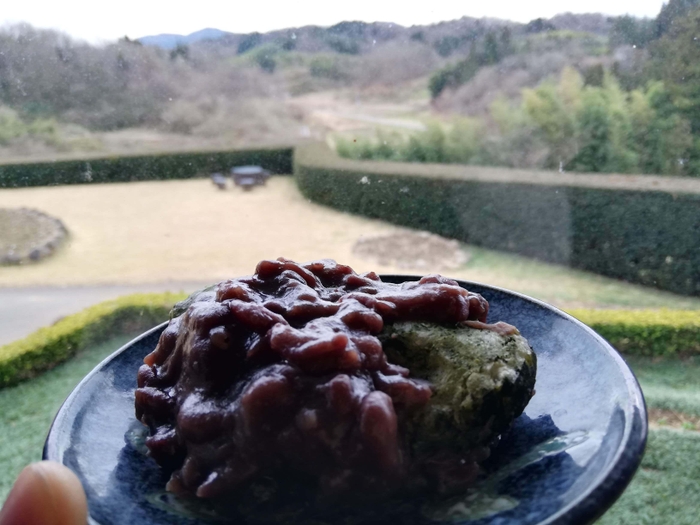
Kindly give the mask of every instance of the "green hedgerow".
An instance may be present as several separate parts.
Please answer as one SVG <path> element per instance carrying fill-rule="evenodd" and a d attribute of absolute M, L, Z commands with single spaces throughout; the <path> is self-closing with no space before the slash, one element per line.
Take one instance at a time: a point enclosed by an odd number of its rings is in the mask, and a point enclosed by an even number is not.
<path fill-rule="evenodd" d="M 132 156 L 122 156 L 42 162 L 0 164 L 0 188 L 11 188 L 71 184 L 121 182 L 148 180 L 161 180 L 184 179 L 207 175 L 217 171 L 228 171 L 232 166 L 248 164 L 260 165 L 274 173 L 291 174 L 293 151 L 291 147 L 269 148 L 270 149 L 166 153 Z"/>
<path fill-rule="evenodd" d="M 163 293 L 165 294 L 136 294 L 101 303 L 64 318 L 50 326 L 42 328 L 25 338 L 0 347 L 0 388 L 15 384 L 53 367 L 80 351 L 115 335 L 147 329 L 169 319 L 170 310 L 174 304 L 184 298 L 184 294 Z"/>
<path fill-rule="evenodd" d="M 700 295 L 700 253 L 697 236 L 700 226 L 700 189 L 691 181 L 679 192 L 678 179 L 646 188 L 643 180 L 628 179 L 624 184 L 616 184 L 615 180 L 593 175 L 579 175 L 466 166 L 342 159 L 323 143 L 298 146 L 295 152 L 295 178 L 300 191 L 308 200 L 344 211 L 434 233 L 486 248 L 505 251 L 685 295 Z M 454 145 L 437 137 L 433 151 L 445 152 Z"/>
<path fill-rule="evenodd" d="M 631 355 L 658 356 L 700 354 L 700 311 L 654 310 L 573 310 L 571 314 L 594 329 L 620 351 Z"/>

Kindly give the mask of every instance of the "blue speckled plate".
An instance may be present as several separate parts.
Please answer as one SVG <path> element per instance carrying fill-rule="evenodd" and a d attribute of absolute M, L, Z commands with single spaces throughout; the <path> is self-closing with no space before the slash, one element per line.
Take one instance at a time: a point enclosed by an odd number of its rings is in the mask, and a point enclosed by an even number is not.
<path fill-rule="evenodd" d="M 538 355 L 536 394 L 494 452 L 487 466 L 488 475 L 472 490 L 457 498 L 424 504 L 411 523 L 457 523 L 473 525 L 582 524 L 593 522 L 619 497 L 639 465 L 646 444 L 647 418 L 643 396 L 635 377 L 615 350 L 588 327 L 553 307 L 515 293 L 470 282 L 460 282 L 465 288 L 482 294 L 491 303 L 489 322 L 501 320 L 517 326 Z M 188 525 L 218 522 L 206 507 L 187 503 L 162 492 L 166 480 L 156 463 L 144 454 L 144 430 L 134 417 L 134 393 L 137 370 L 144 356 L 155 347 L 164 324 L 142 335 L 105 360 L 80 383 L 59 410 L 46 442 L 43 457 L 66 464 L 80 477 L 87 494 L 92 522 L 107 525 L 157 524 L 164 523 Z M 400 282 L 414 277 L 384 276 L 385 281 Z"/>

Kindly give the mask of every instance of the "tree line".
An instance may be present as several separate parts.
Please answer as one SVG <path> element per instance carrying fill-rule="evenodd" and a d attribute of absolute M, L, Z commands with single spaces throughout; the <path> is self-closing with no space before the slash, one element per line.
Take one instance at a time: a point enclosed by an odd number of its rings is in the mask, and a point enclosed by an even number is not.
<path fill-rule="evenodd" d="M 670 0 L 654 20 L 621 17 L 616 19 L 610 37 L 611 46 L 625 45 L 636 46 L 644 56 L 643 67 L 621 78 L 612 70 L 599 65 L 581 73 L 572 68 L 565 69 L 559 79 L 547 81 L 535 88 L 523 90 L 518 104 L 501 98 L 493 103 L 486 118 L 453 120 L 448 124 L 432 123 L 426 131 L 410 137 L 384 133 L 377 139 L 352 143 L 340 140 L 338 150 L 347 157 L 433 162 L 445 162 L 610 173 L 640 173 L 700 176 L 700 0 Z M 443 90 L 469 80 L 480 66 L 495 63 L 510 52 L 509 39 L 497 39 L 493 33 L 490 47 L 486 42 L 474 46 L 469 58 L 439 72 L 430 81 L 430 92 L 436 97 Z M 552 30 L 542 24 L 533 24 L 532 32 Z M 486 49 L 496 49 L 495 53 L 487 53 Z"/>

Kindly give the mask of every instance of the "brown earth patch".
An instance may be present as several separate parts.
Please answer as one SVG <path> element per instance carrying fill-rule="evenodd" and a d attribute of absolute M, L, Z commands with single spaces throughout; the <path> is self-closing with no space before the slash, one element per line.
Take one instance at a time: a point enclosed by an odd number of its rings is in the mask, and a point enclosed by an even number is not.
<path fill-rule="evenodd" d="M 469 259 L 468 253 L 462 249 L 457 241 L 444 238 L 427 232 L 405 230 L 383 235 L 370 237 L 364 237 L 357 241 L 353 248 L 353 254 L 384 266 L 394 266 L 401 269 L 412 269 L 426 271 L 436 271 L 453 270 L 467 263 Z"/>

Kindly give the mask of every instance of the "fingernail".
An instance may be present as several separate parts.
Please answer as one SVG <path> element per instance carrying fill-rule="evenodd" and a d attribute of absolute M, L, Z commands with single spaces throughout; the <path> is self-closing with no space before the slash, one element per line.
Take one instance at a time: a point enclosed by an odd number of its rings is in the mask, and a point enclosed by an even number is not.
<path fill-rule="evenodd" d="M 21 472 L 0 513 L 0 525 L 84 525 L 87 520 L 87 506 L 83 489 L 74 473 L 62 465 L 50 462 L 41 462 L 29 465 Z"/>

